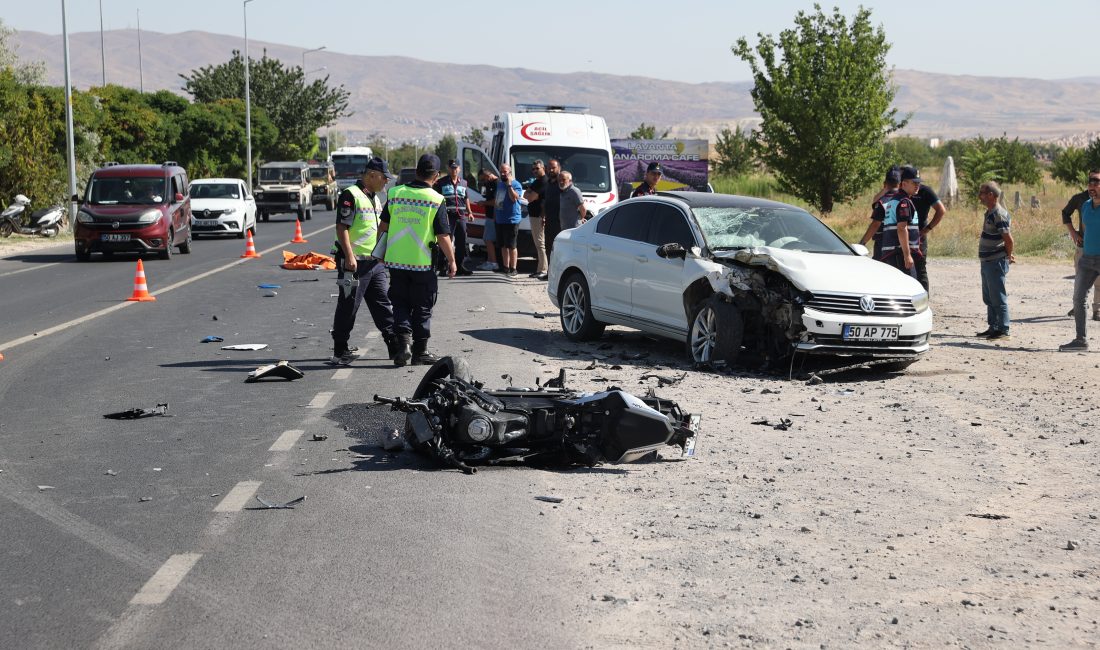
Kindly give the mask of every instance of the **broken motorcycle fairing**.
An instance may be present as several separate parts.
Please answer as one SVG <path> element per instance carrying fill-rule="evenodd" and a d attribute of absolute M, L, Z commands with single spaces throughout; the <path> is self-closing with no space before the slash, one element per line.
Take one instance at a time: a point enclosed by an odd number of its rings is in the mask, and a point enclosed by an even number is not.
<path fill-rule="evenodd" d="M 411 399 L 374 395 L 374 400 L 406 413 L 405 440 L 415 449 L 429 453 L 440 462 L 471 474 L 476 471 L 471 465 L 516 461 L 592 465 L 602 462 L 620 463 L 635 461 L 666 446 L 679 446 L 681 457 L 692 457 L 698 432 L 699 416 L 685 414 L 675 402 L 654 397 L 640 398 L 615 388 L 591 394 L 565 388 L 564 372 L 541 387 L 487 390 L 472 378 L 467 362 L 461 358 L 444 357 L 428 370 Z"/>

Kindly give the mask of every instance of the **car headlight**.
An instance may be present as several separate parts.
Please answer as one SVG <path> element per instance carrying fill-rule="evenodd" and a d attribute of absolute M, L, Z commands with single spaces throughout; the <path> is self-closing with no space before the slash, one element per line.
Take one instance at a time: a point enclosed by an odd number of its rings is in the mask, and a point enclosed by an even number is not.
<path fill-rule="evenodd" d="M 149 210 L 141 215 L 137 221 L 137 223 L 146 224 L 151 224 L 157 222 L 161 216 L 161 212 L 158 210 Z"/>
<path fill-rule="evenodd" d="M 914 308 L 917 313 L 921 313 L 927 309 L 929 304 L 929 296 L 927 292 L 922 292 L 912 298 L 912 303 Z"/>
<path fill-rule="evenodd" d="M 299 192 L 292 192 L 288 195 L 293 199 L 297 199 L 299 195 Z"/>
<path fill-rule="evenodd" d="M 92 215 L 82 210 L 78 211 L 77 218 L 77 223 L 94 223 L 95 219 Z"/>
<path fill-rule="evenodd" d="M 224 210 L 223 210 L 222 214 L 225 215 L 232 215 L 237 213 L 239 209 L 238 207 L 231 207 Z"/>
<path fill-rule="evenodd" d="M 254 198 L 262 198 L 264 194 L 265 193 L 261 190 L 256 190 L 254 193 Z"/>

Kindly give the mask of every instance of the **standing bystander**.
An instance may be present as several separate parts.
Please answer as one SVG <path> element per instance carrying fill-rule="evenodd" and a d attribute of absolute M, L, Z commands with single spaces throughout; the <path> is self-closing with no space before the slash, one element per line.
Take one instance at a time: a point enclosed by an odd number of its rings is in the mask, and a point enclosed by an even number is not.
<path fill-rule="evenodd" d="M 1063 351 L 1082 351 L 1088 349 L 1086 334 L 1086 298 L 1088 290 L 1100 279 L 1100 171 L 1094 170 L 1089 172 L 1088 181 L 1088 190 L 1089 200 L 1082 203 L 1079 209 L 1083 232 L 1082 239 L 1082 253 L 1077 261 L 1073 297 L 1074 316 L 1076 333 L 1075 339 L 1059 348 Z"/>
<path fill-rule="evenodd" d="M 1074 228 L 1072 218 L 1075 212 L 1080 215 L 1082 205 L 1090 199 L 1090 193 L 1088 189 L 1071 197 L 1062 211 L 1062 220 L 1075 246 L 1074 255 L 1074 262 L 1075 266 L 1083 254 L 1084 234 L 1084 228 L 1083 221 L 1079 221 L 1078 227 Z M 1092 319 L 1100 322 L 1100 278 L 1093 284 L 1093 302 Z M 1088 176 L 1090 180 L 1094 177 L 1100 176 L 1100 170 L 1094 169 L 1089 171 Z M 1067 314 L 1073 316 L 1075 310 L 1071 309 Z"/>
<path fill-rule="evenodd" d="M 416 180 L 393 188 L 380 218 L 379 232 L 385 234 L 375 251 L 375 257 L 382 257 L 391 277 L 389 296 L 392 303 L 398 344 L 393 360 L 395 366 L 401 367 L 411 362 L 415 365 L 431 365 L 439 359 L 427 351 L 432 311 L 438 295 L 438 279 L 432 268 L 431 246 L 433 242 L 441 248 L 448 263 L 448 276 L 453 277 L 457 270 L 450 238 L 445 199 L 431 187 L 439 173 L 439 157 L 424 153 L 416 164 Z"/>
<path fill-rule="evenodd" d="M 365 299 L 373 320 L 387 346 L 390 358 L 396 353 L 393 310 L 388 296 L 389 280 L 386 269 L 379 261 L 371 256 L 377 240 L 380 214 L 383 210 L 380 196 L 388 180 L 392 178 L 386 162 L 376 156 L 367 162 L 361 178 L 342 192 L 337 199 L 336 241 L 332 250 L 341 288 L 338 293 L 332 329 L 333 355 L 329 363 L 333 365 L 348 365 L 358 356 L 349 341 L 359 306 Z"/>
<path fill-rule="evenodd" d="M 450 232 L 454 249 L 458 275 L 464 276 L 473 274 L 463 266 L 467 252 L 467 219 L 472 211 L 467 192 L 467 182 L 461 178 L 461 166 L 453 159 L 448 162 L 449 175 L 441 178 L 432 187 L 443 196 L 446 202 Z M 435 266 L 441 278 L 447 276 L 446 261 L 438 248 L 434 256 L 436 260 Z"/>
<path fill-rule="evenodd" d="M 559 213 L 559 219 L 561 230 L 573 229 L 584 222 L 587 214 L 582 192 L 572 183 L 572 174 L 568 171 L 562 171 L 559 175 L 560 200 Z"/>
<path fill-rule="evenodd" d="M 910 197 L 917 212 L 920 237 L 920 255 L 915 258 L 915 267 L 918 281 L 922 284 L 926 292 L 930 292 L 930 286 L 927 268 L 928 233 L 938 226 L 946 213 L 946 208 L 933 189 L 929 186 L 918 182 L 916 190 Z M 900 168 L 901 179 L 908 177 L 919 179 L 919 171 L 910 165 Z M 930 222 L 928 218 L 929 212 L 934 213 Z"/>
<path fill-rule="evenodd" d="M 560 161 L 555 158 L 550 158 L 547 163 L 547 189 L 542 208 L 543 215 L 550 218 L 544 218 L 544 240 L 548 263 L 551 261 L 554 241 L 557 235 L 561 231 L 560 220 L 556 217 L 559 213 L 560 199 L 559 175 L 561 171 Z"/>
<path fill-rule="evenodd" d="M 1001 204 L 1002 191 L 997 183 L 990 181 L 980 185 L 979 200 L 985 208 L 979 246 L 983 303 L 987 306 L 987 329 L 977 334 L 978 337 L 994 340 L 1008 338 L 1010 325 L 1007 301 L 1006 278 L 1010 264 L 1015 262 L 1013 251 L 1014 243 L 1010 230 L 1010 215 Z"/>
<path fill-rule="evenodd" d="M 484 210 L 482 241 L 486 251 L 486 261 L 477 266 L 474 270 L 485 271 L 496 271 L 500 268 L 497 263 L 496 250 L 495 206 L 498 177 L 487 168 L 481 168 L 478 177 L 483 199 L 480 203 Z"/>
<path fill-rule="evenodd" d="M 522 219 L 522 209 L 521 202 L 523 189 L 520 183 L 512 177 L 510 165 L 503 163 L 500 167 L 501 176 L 497 186 L 498 207 L 495 212 L 495 216 L 500 263 L 509 277 L 517 276 L 518 251 L 517 246 L 518 227 Z"/>
<path fill-rule="evenodd" d="M 529 277 L 545 280 L 547 276 L 548 259 L 545 248 L 545 240 L 544 213 L 543 206 L 547 189 L 547 177 L 543 162 L 537 159 L 532 165 L 532 172 L 534 178 L 523 195 L 528 202 L 528 214 L 532 238 L 536 253 L 537 261 L 536 271 L 531 273 Z"/>

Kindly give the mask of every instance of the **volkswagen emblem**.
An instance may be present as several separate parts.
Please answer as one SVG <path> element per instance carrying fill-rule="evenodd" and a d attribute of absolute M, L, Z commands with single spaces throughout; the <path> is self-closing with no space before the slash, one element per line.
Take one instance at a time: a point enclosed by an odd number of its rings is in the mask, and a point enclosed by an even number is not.
<path fill-rule="evenodd" d="M 114 229 L 118 229 L 120 226 L 120 222 L 115 221 L 115 222 L 112 223 L 112 228 Z"/>
<path fill-rule="evenodd" d="M 876 307 L 874 299 L 870 296 L 865 295 L 861 297 L 859 301 L 859 305 L 862 311 L 866 313 L 873 313 Z"/>
<path fill-rule="evenodd" d="M 208 209 L 204 209 L 202 213 L 203 217 L 205 218 L 209 218 L 210 214 L 210 210 Z"/>

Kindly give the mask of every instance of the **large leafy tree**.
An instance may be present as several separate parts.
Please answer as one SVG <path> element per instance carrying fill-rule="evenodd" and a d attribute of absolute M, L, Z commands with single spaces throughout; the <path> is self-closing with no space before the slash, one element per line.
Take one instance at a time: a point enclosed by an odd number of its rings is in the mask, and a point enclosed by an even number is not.
<path fill-rule="evenodd" d="M 170 156 L 185 166 L 192 178 L 211 177 L 245 177 L 246 161 L 245 107 L 243 100 L 227 99 L 214 102 L 189 104 L 179 116 L 180 134 L 178 145 Z M 258 150 L 269 150 L 278 138 L 278 132 L 261 108 L 254 108 L 252 112 L 252 139 L 254 148 Z"/>
<path fill-rule="evenodd" d="M 250 57 L 250 97 L 254 106 L 261 107 L 278 131 L 278 139 L 265 150 L 253 147 L 261 156 L 270 159 L 298 159 L 307 157 L 316 145 L 316 131 L 332 124 L 341 117 L 351 114 L 347 111 L 349 94 L 342 86 L 333 88 L 328 85 L 329 76 L 308 82 L 300 66 L 284 66 L 280 61 L 267 57 L 266 52 L 258 62 Z M 199 103 L 211 103 L 228 99 L 244 100 L 244 61 L 239 51 L 234 51 L 231 59 L 226 63 L 203 67 L 181 76 L 185 82 L 183 88 Z"/>
<path fill-rule="evenodd" d="M 778 39 L 761 33 L 754 49 L 741 37 L 731 50 L 751 66 L 754 83 L 752 95 L 756 111 L 763 117 L 759 134 L 760 158 L 776 174 L 783 189 L 803 199 L 828 214 L 836 202 L 854 198 L 880 177 L 885 136 L 903 127 L 908 120 L 897 118 L 897 110 L 890 107 L 896 92 L 885 58 L 890 46 L 881 27 L 871 25 L 871 11 L 861 7 L 850 22 L 837 8 L 828 16 L 815 4 L 815 13 L 799 12 L 795 19 L 795 28 L 782 31 Z"/>
<path fill-rule="evenodd" d="M 754 146 L 750 132 L 745 132 L 738 126 L 733 130 L 726 127 L 718 134 L 715 146 L 717 157 L 714 164 L 717 172 L 737 176 L 742 176 L 753 170 L 755 156 Z"/>
<path fill-rule="evenodd" d="M 1069 147 L 1059 153 L 1054 157 L 1051 169 L 1051 175 L 1054 179 L 1073 187 L 1079 186 L 1087 182 L 1088 164 L 1085 149 Z"/>

